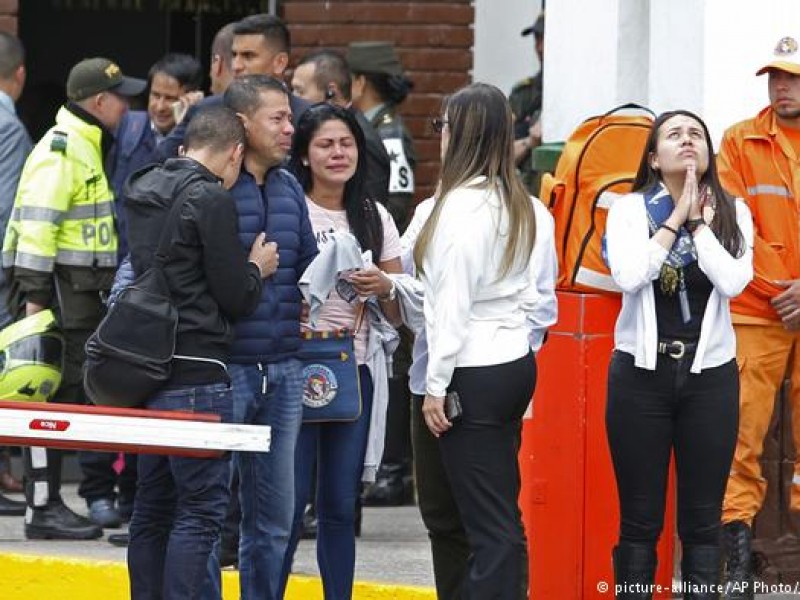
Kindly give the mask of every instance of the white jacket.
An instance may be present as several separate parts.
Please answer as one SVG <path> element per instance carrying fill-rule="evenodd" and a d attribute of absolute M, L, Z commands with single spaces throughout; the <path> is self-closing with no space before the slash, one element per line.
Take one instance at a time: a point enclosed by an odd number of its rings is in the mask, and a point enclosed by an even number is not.
<path fill-rule="evenodd" d="M 544 331 L 557 320 L 554 288 L 555 260 L 553 220 L 541 203 L 534 200 L 536 220 L 536 243 L 530 257 L 522 267 L 513 268 L 508 274 L 498 277 L 508 229 L 507 214 L 497 193 L 482 186 L 484 178 L 478 178 L 466 186 L 452 191 L 446 201 L 423 263 L 424 310 L 429 351 L 426 390 L 429 395 L 444 396 L 455 367 L 496 365 L 515 360 L 541 345 Z M 537 332 L 529 337 L 531 329 Z"/>
<path fill-rule="evenodd" d="M 636 367 L 652 370 L 656 368 L 658 332 L 653 282 L 657 278 L 668 251 L 650 237 L 646 208 L 642 193 L 633 193 L 618 199 L 610 209 L 606 225 L 607 256 L 612 276 L 623 292 L 622 307 L 615 328 L 615 349 L 634 355 Z M 745 250 L 741 257 L 735 258 L 723 247 L 709 227 L 702 227 L 693 238 L 698 256 L 698 265 L 711 282 L 713 286 L 703 317 L 694 361 L 690 371 L 697 374 L 703 369 L 722 365 L 736 356 L 735 338 L 730 316 L 729 299 L 741 293 L 753 277 L 752 255 L 753 239 L 753 226 L 750 212 L 744 201 L 736 200 L 737 222 L 745 241 Z"/>

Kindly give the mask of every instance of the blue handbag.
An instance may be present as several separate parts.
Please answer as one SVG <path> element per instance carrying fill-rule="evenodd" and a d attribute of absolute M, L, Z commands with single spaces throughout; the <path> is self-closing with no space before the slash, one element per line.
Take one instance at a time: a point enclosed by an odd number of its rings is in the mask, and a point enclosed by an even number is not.
<path fill-rule="evenodd" d="M 303 362 L 303 422 L 307 423 L 356 421 L 360 416 L 362 409 L 360 382 L 354 348 L 355 331 L 347 328 L 342 328 L 337 330 L 301 332 L 301 346 L 297 357 Z"/>

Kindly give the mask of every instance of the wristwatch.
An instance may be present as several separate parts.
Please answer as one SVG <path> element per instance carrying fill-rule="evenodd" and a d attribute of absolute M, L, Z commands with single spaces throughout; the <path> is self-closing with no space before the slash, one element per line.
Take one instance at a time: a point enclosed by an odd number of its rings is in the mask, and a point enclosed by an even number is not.
<path fill-rule="evenodd" d="M 688 219 L 684 224 L 685 229 L 690 233 L 694 233 L 695 230 L 701 225 L 706 224 L 704 218 L 698 218 L 694 219 Z"/>

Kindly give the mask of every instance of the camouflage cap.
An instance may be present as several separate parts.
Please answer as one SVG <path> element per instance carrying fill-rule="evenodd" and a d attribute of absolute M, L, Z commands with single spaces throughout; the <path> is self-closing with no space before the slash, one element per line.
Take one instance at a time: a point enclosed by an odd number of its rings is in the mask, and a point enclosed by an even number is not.
<path fill-rule="evenodd" d="M 122 96 L 136 96 L 144 91 L 147 84 L 145 80 L 124 76 L 118 65 L 107 58 L 96 57 L 82 60 L 71 69 L 66 84 L 67 97 L 72 101 L 79 101 L 104 91 L 110 91 Z"/>
<path fill-rule="evenodd" d="M 353 42 L 348 46 L 347 61 L 352 73 L 380 73 L 395 76 L 403 76 L 403 69 L 393 45 L 388 42 Z"/>

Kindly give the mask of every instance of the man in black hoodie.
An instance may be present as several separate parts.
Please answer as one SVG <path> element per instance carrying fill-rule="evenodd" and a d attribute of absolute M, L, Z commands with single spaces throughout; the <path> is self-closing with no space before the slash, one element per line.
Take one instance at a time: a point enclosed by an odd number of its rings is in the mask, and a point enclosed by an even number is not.
<path fill-rule="evenodd" d="M 276 271 L 278 258 L 275 243 L 266 243 L 263 234 L 254 241 L 248 258 L 238 239 L 236 207 L 227 190 L 236 181 L 241 165 L 245 136 L 242 123 L 229 109 L 219 106 L 199 111 L 186 131 L 183 155 L 134 174 L 125 189 L 131 259 L 135 276 L 150 268 L 164 226 L 171 228 L 169 252 L 164 271 L 179 317 L 175 355 L 192 356 L 191 360 L 175 359 L 169 384 L 146 403 L 146 408 L 219 414 L 223 422 L 232 422 L 232 394 L 226 364 L 233 335 L 232 321 L 253 311 L 261 298 L 262 281 Z M 206 572 L 208 557 L 220 531 L 229 497 L 229 458 L 207 459 L 144 455 L 139 458 L 139 479 L 131 524 L 128 558 L 132 598 L 195 598 Z M 171 205 L 181 203 L 177 219 L 167 219 Z"/>

